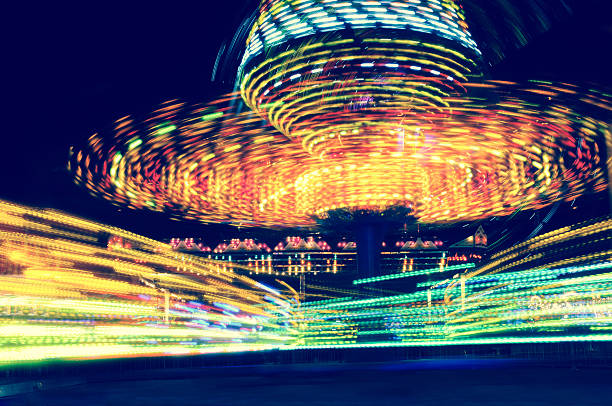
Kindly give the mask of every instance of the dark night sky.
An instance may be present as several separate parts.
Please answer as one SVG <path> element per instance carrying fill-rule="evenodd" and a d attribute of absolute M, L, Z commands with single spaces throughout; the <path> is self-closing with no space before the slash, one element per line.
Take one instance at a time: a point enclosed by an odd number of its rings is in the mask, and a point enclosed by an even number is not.
<path fill-rule="evenodd" d="M 227 227 L 171 221 L 161 214 L 120 210 L 106 202 L 94 199 L 73 184 L 65 168 L 68 148 L 125 114 L 146 114 L 162 101 L 175 98 L 207 101 L 229 88 L 211 82 L 211 71 L 219 48 L 224 40 L 229 40 L 242 20 L 257 2 L 245 0 L 204 0 L 193 4 L 160 6 L 149 3 L 112 4 L 105 2 L 84 2 L 61 6 L 55 3 L 27 4 L 4 11 L 3 38 L 3 61 L 2 92 L 5 103 L 0 154 L 0 198 L 30 205 L 55 208 L 159 238 L 177 235 L 209 236 L 212 244 Z M 580 3 L 575 15 L 534 40 L 529 46 L 509 54 L 506 60 L 493 69 L 494 76 L 506 79 L 545 79 L 595 82 L 612 88 L 612 25 L 609 21 L 612 1 L 585 0 Z"/>

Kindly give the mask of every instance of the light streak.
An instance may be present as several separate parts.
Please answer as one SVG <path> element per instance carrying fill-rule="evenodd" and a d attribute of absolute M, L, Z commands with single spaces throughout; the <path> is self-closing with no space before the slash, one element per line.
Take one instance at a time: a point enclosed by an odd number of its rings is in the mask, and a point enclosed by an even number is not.
<path fill-rule="evenodd" d="M 608 248 L 612 237 L 612 221 L 607 218 L 557 230 L 516 245 L 495 255 L 491 262 L 450 279 L 417 284 L 417 290 L 413 293 L 364 299 L 344 298 L 302 304 L 297 313 L 302 326 L 300 339 L 296 345 L 314 348 L 370 347 L 508 343 L 610 340 L 609 331 L 612 320 L 612 251 Z M 592 243 L 585 243 L 585 237 L 589 238 Z"/>
<path fill-rule="evenodd" d="M 29 208 L 0 201 L 0 348 L 0 364 L 62 358 L 67 359 L 207 353 L 277 348 L 293 340 L 291 330 L 276 323 L 277 314 L 289 317 L 287 302 L 281 292 L 272 288 L 262 290 L 258 282 L 236 273 L 225 271 L 227 263 L 177 253 L 168 245 L 123 230 L 54 211 Z M 241 265 L 232 264 L 231 268 L 239 270 Z"/>

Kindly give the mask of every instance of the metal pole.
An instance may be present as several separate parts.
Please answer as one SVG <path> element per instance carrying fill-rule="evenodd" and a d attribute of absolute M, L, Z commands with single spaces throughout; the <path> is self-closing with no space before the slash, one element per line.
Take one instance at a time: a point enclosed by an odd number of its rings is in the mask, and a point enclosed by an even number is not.
<path fill-rule="evenodd" d="M 168 290 L 164 290 L 165 300 L 165 311 L 164 318 L 165 324 L 169 324 L 169 309 L 170 305 L 169 296 L 169 292 Z"/>
<path fill-rule="evenodd" d="M 299 290 L 300 288 L 300 302 L 304 302 L 305 300 L 305 273 L 302 272 L 300 275 L 299 284 L 300 282 Z"/>

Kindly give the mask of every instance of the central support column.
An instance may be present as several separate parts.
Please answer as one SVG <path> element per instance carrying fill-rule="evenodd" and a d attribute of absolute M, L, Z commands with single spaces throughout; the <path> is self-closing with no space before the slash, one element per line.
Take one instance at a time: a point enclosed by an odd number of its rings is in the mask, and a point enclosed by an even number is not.
<path fill-rule="evenodd" d="M 380 268 L 381 248 L 385 233 L 385 224 L 377 223 L 363 223 L 355 226 L 355 231 L 357 246 L 357 261 L 359 278 L 367 278 L 377 276 L 381 274 Z"/>
<path fill-rule="evenodd" d="M 336 233 L 341 230 L 355 238 L 357 245 L 357 266 L 359 279 L 382 275 L 380 261 L 383 240 L 387 231 L 409 223 L 413 223 L 417 221 L 412 215 L 412 208 L 403 206 L 390 206 L 382 210 L 341 208 L 328 211 L 324 216 L 315 218 L 322 232 Z"/>

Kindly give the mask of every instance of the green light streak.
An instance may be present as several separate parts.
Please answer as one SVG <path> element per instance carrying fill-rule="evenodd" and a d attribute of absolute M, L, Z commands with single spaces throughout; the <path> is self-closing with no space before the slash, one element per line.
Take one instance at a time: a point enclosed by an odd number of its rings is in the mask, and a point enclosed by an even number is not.
<path fill-rule="evenodd" d="M 137 147 L 141 145 L 143 141 L 140 139 L 136 139 L 129 144 L 128 149 L 128 150 L 132 150 Z"/>
<path fill-rule="evenodd" d="M 465 264 L 455 265 L 445 267 L 441 269 L 440 267 L 430 268 L 418 271 L 406 272 L 395 274 L 384 275 L 370 278 L 358 279 L 353 281 L 353 285 L 365 284 L 370 283 L 389 280 L 404 278 L 435 273 L 438 273 L 456 270 L 474 268 L 476 264 L 472 263 Z"/>
<path fill-rule="evenodd" d="M 177 129 L 178 128 L 174 125 L 168 125 L 170 126 L 163 127 L 158 130 L 157 130 L 156 134 L 159 135 L 163 135 L 171 132 Z"/>
<path fill-rule="evenodd" d="M 216 119 L 221 117 L 225 114 L 222 112 L 216 112 L 214 113 L 207 114 L 203 116 L 202 117 L 202 121 L 208 121 Z"/>

